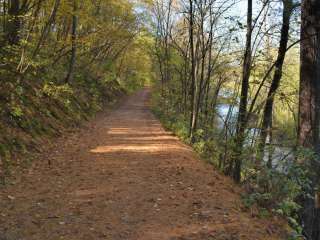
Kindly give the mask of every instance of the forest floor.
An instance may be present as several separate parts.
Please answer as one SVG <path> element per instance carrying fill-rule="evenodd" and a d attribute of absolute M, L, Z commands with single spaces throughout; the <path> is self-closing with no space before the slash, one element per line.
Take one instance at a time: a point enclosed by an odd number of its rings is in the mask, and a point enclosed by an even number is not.
<path fill-rule="evenodd" d="M 75 240 L 196 240 L 283 239 L 283 232 L 280 220 L 275 217 L 264 219 L 259 218 L 243 208 L 240 196 L 242 190 L 229 179 L 214 170 L 212 166 L 200 160 L 190 147 L 180 142 L 175 136 L 163 129 L 160 123 L 151 113 L 149 103 L 149 89 L 144 89 L 125 99 L 116 110 L 103 112 L 76 132 L 58 140 L 53 147 L 42 153 L 40 158 L 20 178 L 10 185 L 0 189 L 0 240 L 56 240 L 60 239 Z M 49 158 L 52 164 L 48 166 L 47 162 Z"/>

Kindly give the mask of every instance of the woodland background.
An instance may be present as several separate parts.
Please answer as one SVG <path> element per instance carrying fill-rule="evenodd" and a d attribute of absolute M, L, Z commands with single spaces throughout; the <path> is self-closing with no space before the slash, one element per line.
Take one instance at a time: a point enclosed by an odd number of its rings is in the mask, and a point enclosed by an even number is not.
<path fill-rule="evenodd" d="M 146 85 L 153 87 L 153 110 L 167 128 L 171 129 L 218 169 L 246 187 L 247 192 L 243 200 L 248 208 L 259 204 L 262 216 L 273 212 L 285 216 L 296 233 L 295 238 L 319 239 L 320 221 L 318 197 L 319 177 L 320 35 L 320 3 L 310 0 L 299 1 L 295 0 L 160 0 L 139 1 L 119 0 L 1 0 L 0 51 L 0 135 L 1 179 L 4 184 L 11 170 L 29 163 L 29 157 L 20 158 L 21 154 L 36 151 L 50 139 L 59 135 L 66 129 L 77 125 L 117 99 L 120 95 L 131 92 Z"/>

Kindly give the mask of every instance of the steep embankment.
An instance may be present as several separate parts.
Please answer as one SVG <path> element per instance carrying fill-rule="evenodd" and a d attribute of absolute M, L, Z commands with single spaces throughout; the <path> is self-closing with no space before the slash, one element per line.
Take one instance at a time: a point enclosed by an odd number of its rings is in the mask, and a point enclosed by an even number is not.
<path fill-rule="evenodd" d="M 30 152 L 35 153 L 41 151 L 42 147 L 50 143 L 53 138 L 59 136 L 67 130 L 79 125 L 84 120 L 88 119 L 101 109 L 103 105 L 111 103 L 124 93 L 123 88 L 119 85 L 117 81 L 111 81 L 106 84 L 101 83 L 88 77 L 88 81 L 71 84 L 61 84 L 59 85 L 47 82 L 37 84 L 36 81 L 29 81 L 26 79 L 21 82 L 12 83 L 4 82 L 0 89 L 0 99 L 1 103 L 0 112 L 0 185 L 8 175 L 12 175 L 20 167 L 32 162 L 33 154 L 26 154 Z"/>
<path fill-rule="evenodd" d="M 42 154 L 42 159 L 15 184 L 1 190 L 0 199 L 0 239 L 53 240 L 59 239 L 78 240 L 99 239 L 122 240 L 197 240 L 210 239 L 221 240 L 242 239 L 246 240 L 275 239 L 282 239 L 282 231 L 277 219 L 260 219 L 244 211 L 239 197 L 241 190 L 229 179 L 214 171 L 211 166 L 200 160 L 190 147 L 183 144 L 169 132 L 165 131 L 151 113 L 148 104 L 148 90 L 144 90 L 130 97 L 116 110 L 109 114 L 103 113 L 79 132 L 57 142 L 55 147 Z M 52 163 L 51 168 L 43 163 L 49 158 Z"/>

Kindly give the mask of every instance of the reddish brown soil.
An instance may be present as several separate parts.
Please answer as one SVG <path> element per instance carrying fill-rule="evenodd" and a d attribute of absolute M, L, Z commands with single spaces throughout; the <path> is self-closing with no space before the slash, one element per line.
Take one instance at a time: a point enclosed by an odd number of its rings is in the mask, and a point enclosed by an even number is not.
<path fill-rule="evenodd" d="M 149 91 L 145 89 L 130 97 L 113 112 L 101 114 L 82 129 L 65 140 L 60 140 L 50 152 L 44 153 L 41 159 L 16 184 L 0 189 L 0 240 L 56 240 L 60 239 L 73 240 L 157 240 L 227 240 L 248 239 L 253 240 L 268 239 L 280 239 L 280 229 L 275 220 L 260 219 L 243 210 L 239 196 L 241 191 L 229 179 L 214 171 L 212 167 L 199 159 L 190 147 L 183 144 L 169 132 L 165 131 L 150 111 L 148 104 Z M 49 159 L 53 163 L 50 168 L 45 163 Z"/>

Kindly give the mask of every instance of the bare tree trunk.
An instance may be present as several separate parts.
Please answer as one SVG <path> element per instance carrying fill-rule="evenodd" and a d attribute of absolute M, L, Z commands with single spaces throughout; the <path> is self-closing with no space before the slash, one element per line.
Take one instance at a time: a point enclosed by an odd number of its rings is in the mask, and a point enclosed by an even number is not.
<path fill-rule="evenodd" d="M 9 17 L 7 25 L 7 38 L 10 45 L 16 45 L 18 44 L 20 39 L 19 34 L 21 24 L 21 20 L 19 16 L 20 12 L 20 0 L 10 0 L 9 3 L 8 9 L 8 13 Z"/>
<path fill-rule="evenodd" d="M 190 131 L 189 135 L 192 143 L 194 140 L 194 134 L 196 126 L 196 112 L 197 100 L 196 102 L 197 97 L 197 93 L 196 72 L 196 62 L 194 46 L 194 19 L 193 4 L 192 0 L 189 0 L 189 34 L 191 62 L 191 104 L 190 102 L 191 108 Z"/>
<path fill-rule="evenodd" d="M 33 56 L 36 56 L 44 40 L 50 29 L 51 24 L 55 21 L 55 18 L 60 4 L 60 0 L 55 0 L 55 2 L 49 18 L 42 31 L 39 39 L 33 54 Z"/>
<path fill-rule="evenodd" d="M 72 81 L 73 77 L 74 68 L 76 60 L 76 52 L 77 48 L 76 44 L 77 38 L 77 32 L 78 18 L 76 14 L 77 8 L 77 0 L 73 0 L 73 8 L 72 25 L 71 41 L 72 43 L 71 56 L 68 73 L 65 81 L 68 83 L 71 81 Z"/>
<path fill-rule="evenodd" d="M 240 100 L 239 110 L 237 124 L 237 129 L 234 150 L 230 164 L 227 170 L 227 174 L 231 175 L 236 182 L 240 182 L 241 174 L 242 156 L 242 150 L 245 139 L 245 134 L 247 115 L 247 109 L 249 86 L 249 80 L 251 71 L 252 53 L 251 46 L 252 48 L 252 0 L 248 0 L 247 17 L 247 27 L 246 42 L 244 58 L 242 74 L 242 80 Z"/>
<path fill-rule="evenodd" d="M 262 124 L 260 136 L 259 140 L 258 151 L 257 164 L 260 164 L 263 159 L 264 155 L 264 151 L 266 139 L 268 135 L 271 135 L 272 127 L 272 119 L 273 111 L 274 99 L 276 92 L 279 87 L 282 76 L 282 70 L 284 61 L 286 54 L 289 36 L 290 20 L 294 8 L 292 0 L 283 0 L 282 28 L 281 29 L 280 44 L 278 50 L 278 54 L 277 59 L 275 65 L 275 70 L 272 82 L 267 96 L 266 103 L 264 109 Z"/>
<path fill-rule="evenodd" d="M 206 58 L 207 52 L 206 39 L 204 29 L 205 14 L 203 12 L 203 6 L 201 3 L 199 7 L 200 9 L 200 27 L 198 35 L 199 35 L 200 41 L 200 46 L 201 52 L 200 50 L 201 57 L 199 61 L 201 64 L 201 67 L 199 67 L 200 71 L 199 81 L 198 86 L 197 100 L 196 107 L 196 113 L 195 117 L 197 122 L 196 127 L 197 129 L 197 125 L 202 122 L 200 117 L 199 119 L 200 108 L 202 104 L 206 92 L 204 87 L 206 83 L 205 80 L 205 72 Z"/>
<path fill-rule="evenodd" d="M 3 16 L 2 19 L 3 23 L 2 21 L 3 32 L 6 32 L 6 27 L 7 21 L 6 23 L 7 19 L 6 20 L 7 16 L 7 5 L 6 1 L 3 1 L 2 4 L 3 11 L 2 9 Z"/>

